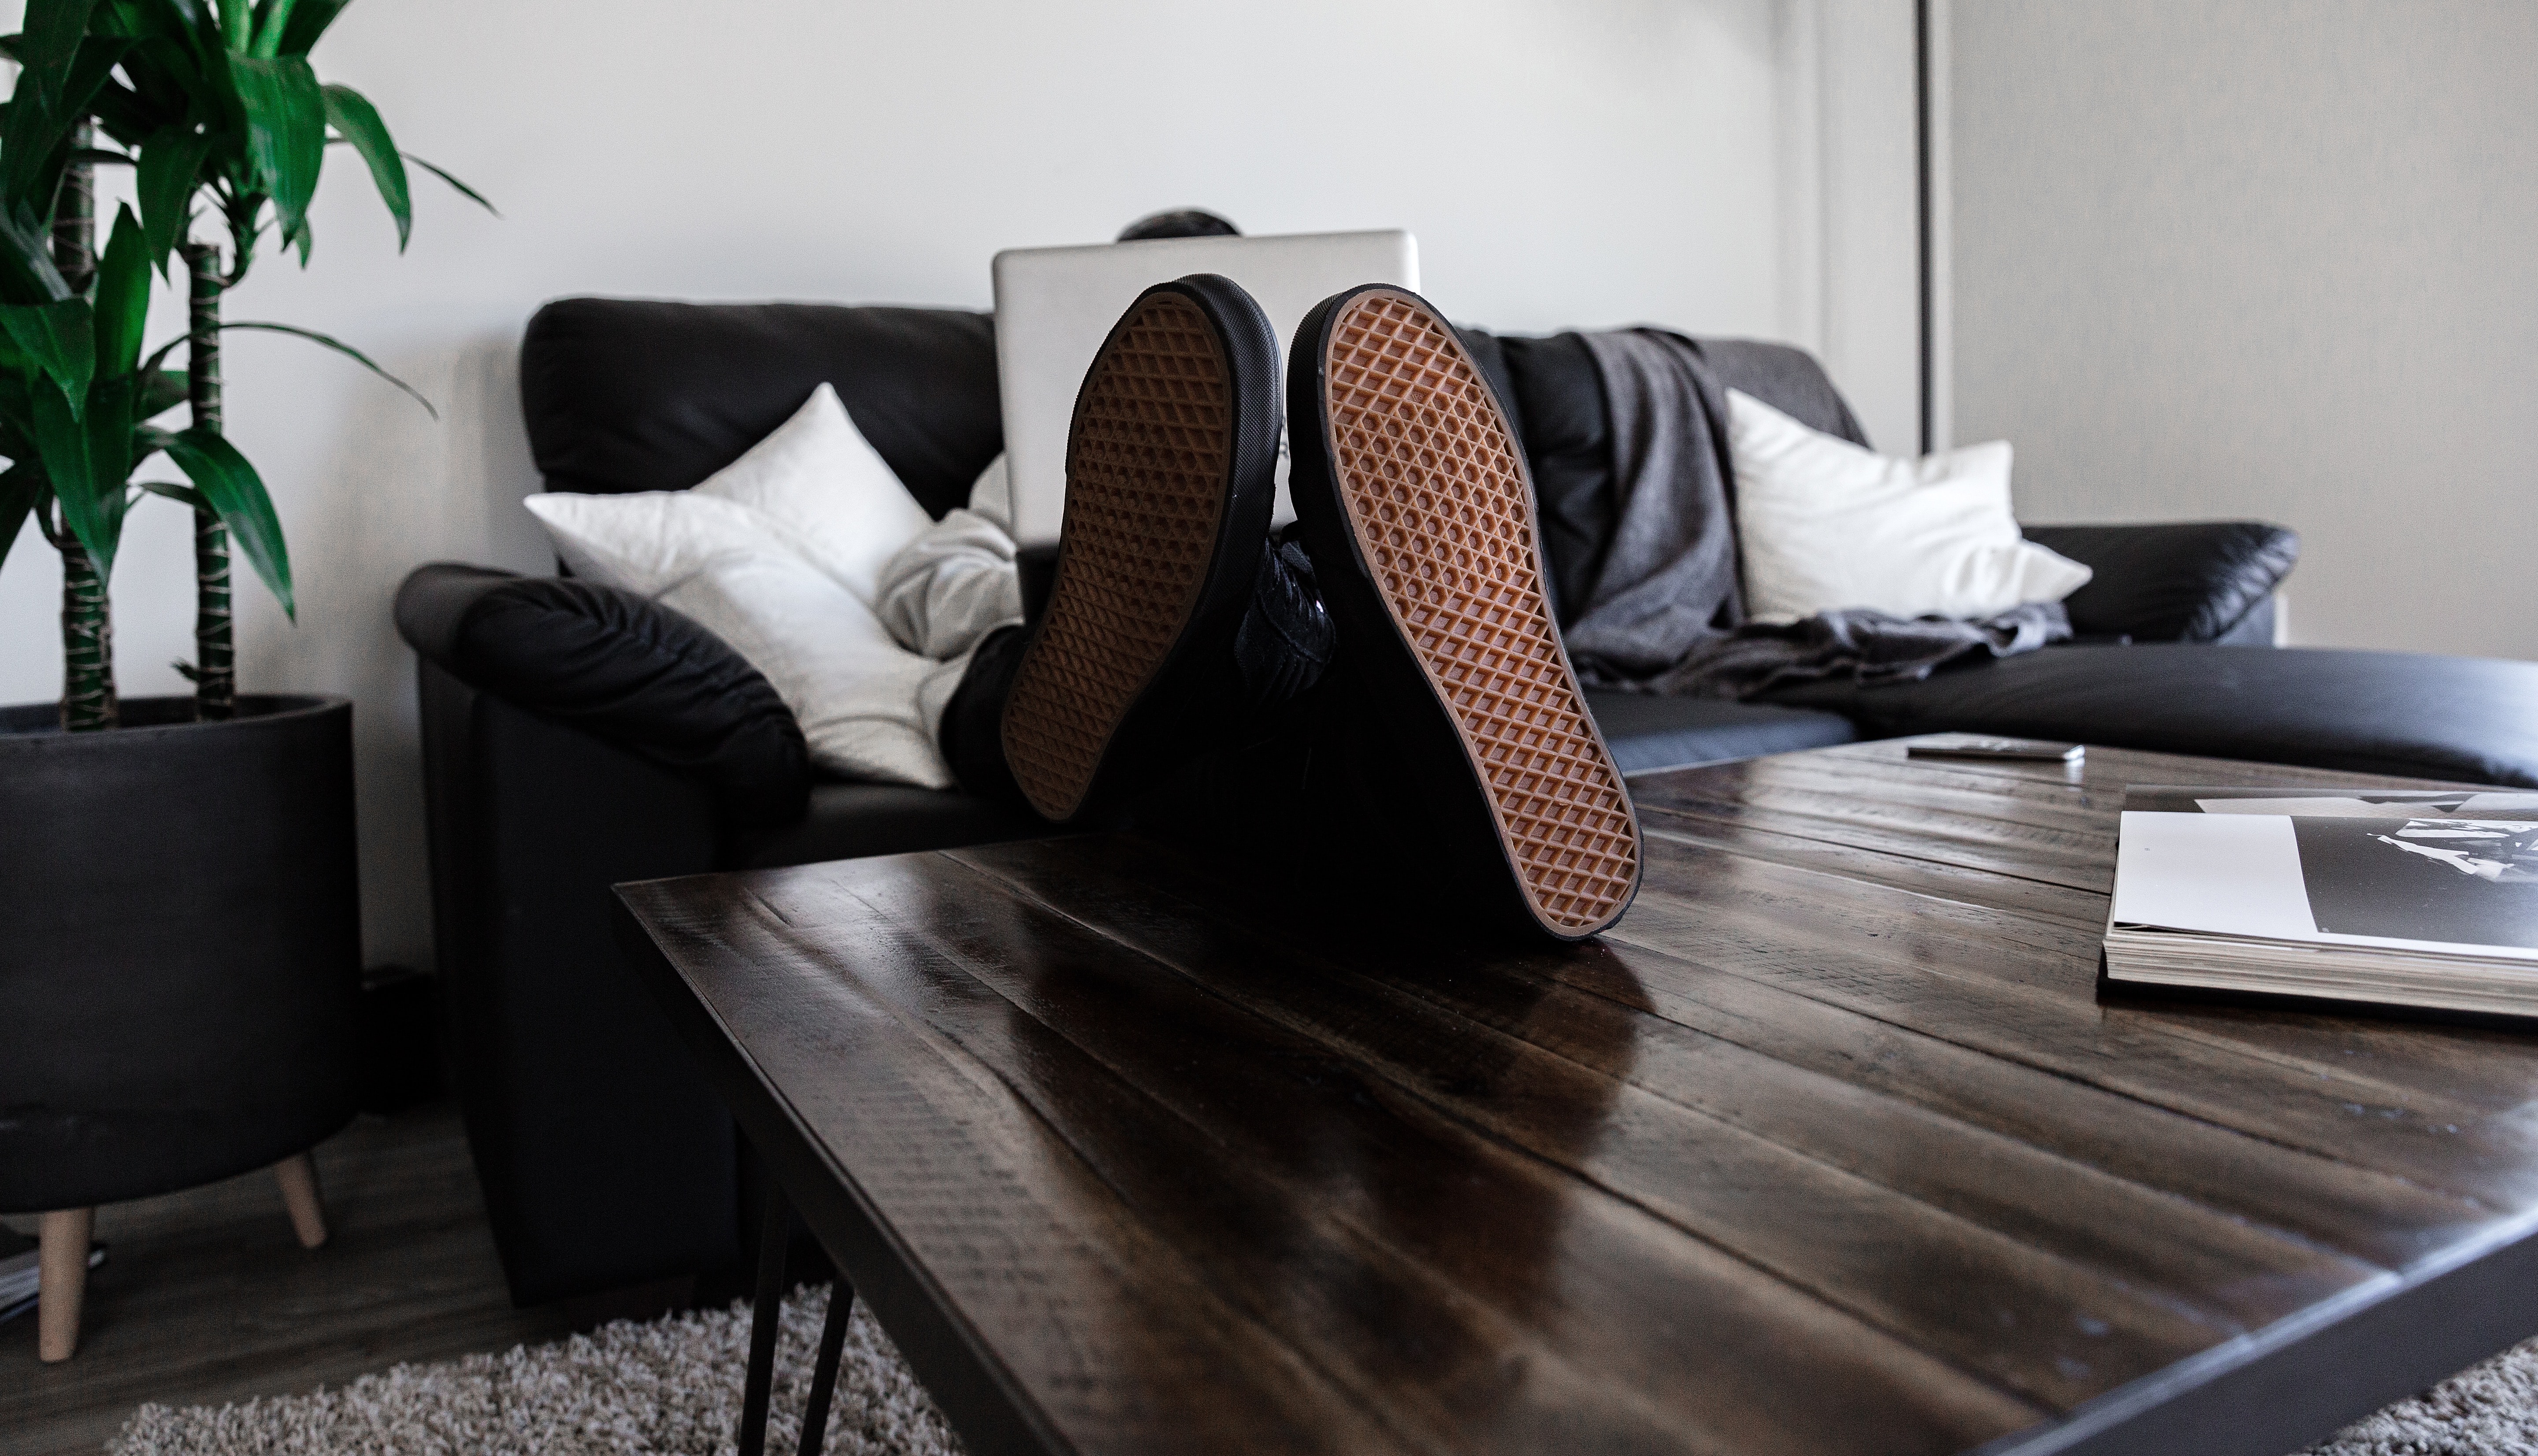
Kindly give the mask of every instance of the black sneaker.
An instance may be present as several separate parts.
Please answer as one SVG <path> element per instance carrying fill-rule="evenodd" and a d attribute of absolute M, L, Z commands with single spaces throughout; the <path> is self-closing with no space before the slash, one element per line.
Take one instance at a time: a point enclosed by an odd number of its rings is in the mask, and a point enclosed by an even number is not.
<path fill-rule="evenodd" d="M 1469 886 L 1500 918 L 1567 941 L 1588 937 L 1618 920 L 1639 884 L 1643 845 L 1628 790 L 1584 702 L 1545 594 L 1533 491 L 1520 445 L 1493 390 L 1442 315 L 1414 293 L 1369 285 L 1324 300 L 1299 326 L 1288 370 L 1292 496 L 1322 597 L 1339 629 L 1338 661 L 1387 734 L 1410 803 L 1423 809 L 1438 864 L 1404 867 L 1405 878 Z"/>
<path fill-rule="evenodd" d="M 1061 825 L 1102 817 L 1208 746 L 1224 721 L 1238 712 L 1243 675 L 1235 647 L 1266 552 L 1280 427 L 1276 336 L 1255 301 L 1240 287 L 1218 275 L 1194 275 L 1146 290 L 1115 325 L 1088 371 L 1077 401 L 1069 444 L 1066 506 L 1053 584 L 1003 707 L 999 737 L 1015 782 L 1039 815 Z"/>

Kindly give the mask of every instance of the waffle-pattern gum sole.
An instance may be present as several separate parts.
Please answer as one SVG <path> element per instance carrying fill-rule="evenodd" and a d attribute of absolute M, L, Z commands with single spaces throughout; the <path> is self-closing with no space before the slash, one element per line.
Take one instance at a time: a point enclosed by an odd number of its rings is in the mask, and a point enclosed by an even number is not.
<path fill-rule="evenodd" d="M 1414 297 L 1377 289 L 1352 298 L 1330 321 L 1322 386 L 1338 494 L 1376 591 L 1450 717 L 1481 780 L 1504 850 L 1537 916 L 1556 933 L 1577 937 L 1604 928 L 1626 907 L 1637 884 L 1641 842 L 1628 791 L 1584 704 L 1543 591 L 1529 481 L 1520 452 L 1492 392 L 1446 325 Z"/>
<path fill-rule="evenodd" d="M 1114 330 L 1082 389 L 1071 433 L 1058 570 L 1040 630 L 1018 670 L 1001 722 L 1006 758 L 1019 785 L 1037 813 L 1064 822 L 1083 808 L 1113 736 L 1187 626 L 1210 567 L 1225 505 L 1233 424 L 1226 358 L 1214 329 L 1196 304 L 1173 294 L 1157 294 Z"/>

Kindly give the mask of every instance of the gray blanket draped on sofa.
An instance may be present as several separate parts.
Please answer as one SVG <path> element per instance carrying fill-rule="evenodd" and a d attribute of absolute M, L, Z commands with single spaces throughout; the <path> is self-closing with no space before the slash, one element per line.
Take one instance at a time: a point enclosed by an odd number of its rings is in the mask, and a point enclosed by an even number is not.
<path fill-rule="evenodd" d="M 1726 388 L 1699 343 L 1668 330 L 1634 328 L 1581 335 L 1604 383 L 1615 466 L 1615 529 L 1587 600 L 1566 629 L 1567 645 L 1581 676 L 1590 686 L 1666 695 L 1747 696 L 1789 682 L 1849 675 L 1864 683 L 1914 681 L 1970 651 L 2009 656 L 2070 636 L 2069 618 L 2059 603 L 2030 604 L 1981 622 L 1898 618 L 1861 608 L 1833 611 L 1787 626 L 1745 621 L 1733 517 Z"/>

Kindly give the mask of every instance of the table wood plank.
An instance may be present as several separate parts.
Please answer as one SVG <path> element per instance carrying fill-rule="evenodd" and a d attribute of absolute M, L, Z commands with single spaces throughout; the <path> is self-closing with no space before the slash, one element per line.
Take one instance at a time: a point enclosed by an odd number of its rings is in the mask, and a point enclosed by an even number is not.
<path fill-rule="evenodd" d="M 2453 1098 L 2418 1092 L 2323 1060 L 2296 1065 L 2177 1032 L 2171 1024 L 2097 998 L 2097 940 L 1974 906 L 1944 903 L 1862 885 L 1837 900 L 1780 866 L 1671 847 L 1653 854 L 1641 899 L 1607 939 L 1683 955 L 1697 963 L 1740 974 L 2256 1136 L 2469 1197 L 2499 1211 L 2518 1211 L 2538 1197 L 2538 1106 L 2492 1118 Z"/>

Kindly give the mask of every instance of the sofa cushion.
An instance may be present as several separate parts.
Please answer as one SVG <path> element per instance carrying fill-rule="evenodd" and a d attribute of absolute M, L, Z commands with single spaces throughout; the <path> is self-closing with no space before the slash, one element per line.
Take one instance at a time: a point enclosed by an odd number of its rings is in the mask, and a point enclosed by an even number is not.
<path fill-rule="evenodd" d="M 935 743 L 935 721 L 962 675 L 963 663 L 939 661 L 903 648 L 873 610 L 883 562 L 932 524 L 863 439 L 825 383 L 791 420 L 727 468 L 690 490 L 618 494 L 543 493 L 525 501 L 573 572 L 652 600 L 694 619 L 764 674 L 798 721 L 816 766 L 843 777 L 946 789 L 954 780 Z"/>
<path fill-rule="evenodd" d="M 1841 744 L 1859 736 L 1850 722 L 1836 712 L 1709 697 L 1675 696 L 1588 691 L 1585 698 L 1624 774 Z"/>
<path fill-rule="evenodd" d="M 1940 617 L 1969 621 L 1991 618 L 2028 604 L 2058 602 L 2089 579 L 2091 569 L 2022 537 L 2011 502 L 2012 446 L 1997 440 L 1914 458 L 1889 457 L 1805 425 L 1739 390 L 1728 390 L 1728 433 L 1734 473 L 1732 496 L 1747 614 L 1759 622 L 1783 624 L 1859 607 L 1900 618 Z"/>
<path fill-rule="evenodd" d="M 2138 641 L 2216 641 L 2233 634 L 2266 604 L 2299 560 L 2299 537 L 2287 528 L 2249 520 L 2118 525 L 2034 526 L 2024 528 L 2027 539 L 2094 568 L 2094 578 L 2064 601 L 2077 636 L 2129 636 Z"/>
<path fill-rule="evenodd" d="M 2409 653 L 2159 643 L 2129 646 L 2072 645 L 1938 671 L 1920 683 L 1869 688 L 1828 681 L 1768 694 L 1770 702 L 1844 713 L 1869 737 L 1960 730 L 2385 774 L 2538 787 L 2538 664 Z"/>
<path fill-rule="evenodd" d="M 957 310 L 790 303 L 708 304 L 580 298 L 549 302 L 530 320 L 521 348 L 521 400 L 534 457 L 551 491 L 591 494 L 687 489 L 729 464 L 787 420 L 821 382 L 831 383 L 859 430 L 913 496 L 936 518 L 964 503 L 975 478 L 1003 446 L 991 315 Z"/>
<path fill-rule="evenodd" d="M 730 868 L 764 868 L 993 842 L 1050 834 L 1053 828 L 1023 808 L 1002 806 L 963 793 L 885 784 L 820 781 L 811 787 L 807 812 L 797 822 L 737 837 L 725 859 Z"/>

